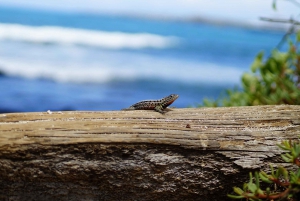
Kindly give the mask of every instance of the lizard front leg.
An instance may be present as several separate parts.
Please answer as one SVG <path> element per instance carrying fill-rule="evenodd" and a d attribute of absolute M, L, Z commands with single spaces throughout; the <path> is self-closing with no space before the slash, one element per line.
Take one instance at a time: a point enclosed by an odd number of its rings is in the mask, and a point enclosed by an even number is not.
<path fill-rule="evenodd" d="M 164 109 L 162 105 L 158 105 L 153 109 L 156 111 L 162 114 L 166 113 L 165 112 L 165 111 L 162 110 Z"/>

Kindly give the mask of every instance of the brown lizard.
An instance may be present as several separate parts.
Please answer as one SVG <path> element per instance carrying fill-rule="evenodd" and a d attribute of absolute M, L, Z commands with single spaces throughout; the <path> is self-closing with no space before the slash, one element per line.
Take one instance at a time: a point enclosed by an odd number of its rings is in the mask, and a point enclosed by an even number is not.
<path fill-rule="evenodd" d="M 121 110 L 154 110 L 162 114 L 166 113 L 165 112 L 164 110 L 176 100 L 176 99 L 180 96 L 176 94 L 172 94 L 168 96 L 158 100 L 147 100 L 141 101 L 137 103 L 134 104 L 128 108 Z"/>

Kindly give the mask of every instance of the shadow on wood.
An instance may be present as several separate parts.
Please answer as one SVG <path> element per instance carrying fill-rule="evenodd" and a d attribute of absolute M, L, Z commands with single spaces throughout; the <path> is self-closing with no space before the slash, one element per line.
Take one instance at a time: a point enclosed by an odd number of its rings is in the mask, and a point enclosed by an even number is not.
<path fill-rule="evenodd" d="M 183 200 L 227 200 L 226 194 L 232 192 L 232 187 L 236 185 L 241 186 L 248 178 L 248 172 L 260 169 L 267 170 L 269 163 L 290 167 L 282 161 L 280 156 L 281 150 L 275 145 L 286 139 L 296 140 L 300 134 L 300 106 L 281 105 L 274 106 L 237 107 L 223 108 L 204 108 L 174 109 L 163 115 L 153 111 L 74 112 L 13 113 L 9 114 L 0 114 L 0 199 L 7 200 Z"/>

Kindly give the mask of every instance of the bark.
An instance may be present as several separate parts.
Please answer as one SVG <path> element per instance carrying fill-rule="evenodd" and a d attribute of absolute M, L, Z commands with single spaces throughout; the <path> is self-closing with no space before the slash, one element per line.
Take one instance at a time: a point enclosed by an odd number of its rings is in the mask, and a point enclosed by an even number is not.
<path fill-rule="evenodd" d="M 300 106 L 280 105 L 278 106 L 261 106 L 249 107 L 173 109 L 164 115 L 153 111 L 60 112 L 20 113 L 0 114 L 0 200 L 182 200 L 228 200 L 225 194 L 232 193 L 232 186 L 240 186 L 247 181 L 249 171 L 262 170 L 269 171 L 269 162 L 276 166 L 281 165 L 291 168 L 289 164 L 284 163 L 280 158 L 281 151 L 276 145 L 283 140 L 297 140 L 300 133 Z"/>

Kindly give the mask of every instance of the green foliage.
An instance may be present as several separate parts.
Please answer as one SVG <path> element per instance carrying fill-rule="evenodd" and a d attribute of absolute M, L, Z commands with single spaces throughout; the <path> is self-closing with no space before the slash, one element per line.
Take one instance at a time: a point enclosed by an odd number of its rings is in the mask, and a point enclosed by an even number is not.
<path fill-rule="evenodd" d="M 273 167 L 270 165 L 271 170 L 269 175 L 263 171 L 259 172 L 255 172 L 255 176 L 254 179 L 251 172 L 249 182 L 244 184 L 243 189 L 234 186 L 233 190 L 236 195 L 229 194 L 228 197 L 235 199 L 244 199 L 252 201 L 273 200 L 287 200 L 292 201 L 300 198 L 296 198 L 296 194 L 300 192 L 300 143 L 298 142 L 283 141 L 279 146 L 282 149 L 287 152 L 282 155 L 283 160 L 290 163 L 294 164 L 298 166 L 298 170 L 295 172 L 289 172 L 283 167 L 279 167 L 275 172 Z M 273 184 L 273 188 L 268 187 L 264 190 L 262 189 L 260 183 L 262 182 L 269 184 Z"/>
<path fill-rule="evenodd" d="M 243 74 L 241 81 L 242 81 L 242 90 L 235 89 L 226 91 L 226 97 L 222 97 L 216 100 L 203 99 L 203 104 L 198 106 L 214 107 L 221 106 L 243 106 L 264 105 L 287 104 L 300 105 L 300 52 L 298 48 L 300 41 L 300 33 L 299 31 L 295 38 L 295 42 L 289 41 L 289 47 L 287 52 L 281 52 L 276 49 L 272 51 L 271 56 L 264 61 L 264 56 L 263 52 L 259 53 L 256 57 L 251 67 L 252 72 Z"/>
<path fill-rule="evenodd" d="M 272 5 L 272 7 L 275 11 L 277 9 L 276 4 L 276 0 L 273 0 Z"/>

